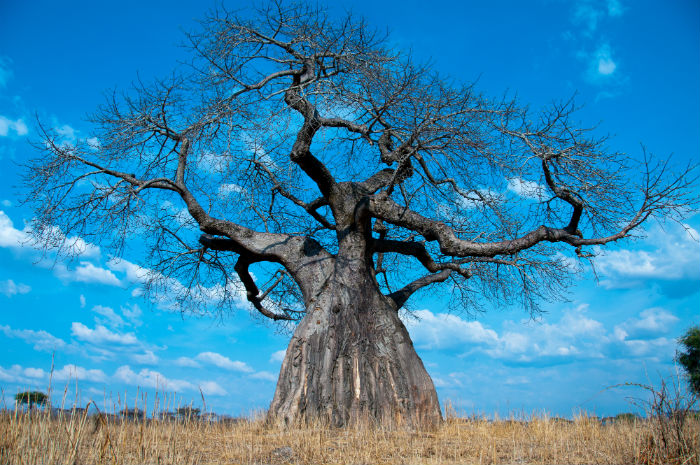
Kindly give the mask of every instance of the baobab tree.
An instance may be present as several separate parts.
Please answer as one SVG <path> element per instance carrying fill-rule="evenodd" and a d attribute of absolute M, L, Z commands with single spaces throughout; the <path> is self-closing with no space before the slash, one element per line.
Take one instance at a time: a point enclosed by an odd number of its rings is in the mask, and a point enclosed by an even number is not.
<path fill-rule="evenodd" d="M 146 251 L 143 263 L 149 292 L 175 294 L 178 309 L 199 311 L 216 301 L 218 309 L 235 308 L 240 285 L 254 313 L 293 328 L 269 414 L 287 420 L 322 417 L 344 425 L 365 414 L 382 421 L 437 422 L 441 417 L 436 391 L 399 316 L 415 293 L 432 288 L 452 297 L 451 306 L 472 312 L 488 301 L 520 305 L 535 313 L 539 300 L 560 296 L 579 261 L 592 260 L 596 248 L 631 236 L 651 217 L 678 217 L 690 206 L 691 169 L 673 174 L 666 165 L 607 151 L 604 139 L 572 123 L 573 102 L 557 103 L 535 115 L 512 99 L 489 99 L 472 85 L 455 83 L 390 47 L 383 36 L 351 16 L 336 21 L 316 6 L 279 1 L 242 13 L 220 10 L 201 22 L 201 30 L 187 36 L 193 59 L 164 80 L 137 84 L 131 91 L 111 98 L 89 118 L 95 131 L 91 138 L 68 146 L 53 129 L 42 127 L 41 155 L 27 167 L 28 200 L 36 206 L 35 236 L 46 245 L 65 245 L 70 234 L 107 246 L 118 256 L 127 244 Z"/>

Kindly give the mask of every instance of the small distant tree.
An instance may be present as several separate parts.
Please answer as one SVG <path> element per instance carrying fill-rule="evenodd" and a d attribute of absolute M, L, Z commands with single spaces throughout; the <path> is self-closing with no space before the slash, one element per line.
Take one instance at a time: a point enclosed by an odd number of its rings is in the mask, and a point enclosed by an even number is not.
<path fill-rule="evenodd" d="M 144 411 L 138 408 L 124 408 L 119 412 L 121 416 L 131 419 L 142 419 L 144 416 Z"/>
<path fill-rule="evenodd" d="M 45 393 L 38 391 L 26 391 L 15 394 L 15 401 L 22 405 L 28 405 L 29 409 L 33 409 L 34 405 L 39 405 L 44 406 L 48 401 L 48 397 Z"/>
<path fill-rule="evenodd" d="M 195 408 L 190 406 L 183 407 L 179 407 L 176 412 L 178 417 L 182 419 L 188 418 L 193 419 L 199 418 L 201 411 L 199 408 Z"/>
<path fill-rule="evenodd" d="M 686 371 L 691 389 L 696 393 L 700 395 L 700 325 L 691 327 L 678 341 L 684 350 L 677 354 L 677 360 Z"/>

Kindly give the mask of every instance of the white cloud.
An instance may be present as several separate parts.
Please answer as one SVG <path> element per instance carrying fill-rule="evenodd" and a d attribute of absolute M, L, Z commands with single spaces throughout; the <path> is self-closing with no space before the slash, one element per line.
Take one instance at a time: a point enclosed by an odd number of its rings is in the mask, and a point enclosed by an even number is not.
<path fill-rule="evenodd" d="M 606 43 L 600 46 L 596 51 L 594 55 L 595 63 L 595 67 L 598 74 L 604 76 L 608 76 L 614 73 L 617 67 L 615 62 L 612 57 L 612 52 L 609 44 Z"/>
<path fill-rule="evenodd" d="M 150 270 L 147 269 L 121 258 L 112 258 L 107 263 L 108 268 L 113 271 L 125 273 L 127 280 L 132 283 L 143 283 L 147 280 Z"/>
<path fill-rule="evenodd" d="M 8 297 L 11 297 L 18 294 L 25 294 L 31 291 L 31 286 L 21 283 L 17 284 L 11 279 L 6 281 L 0 281 L 0 292 Z"/>
<path fill-rule="evenodd" d="M 227 170 L 232 159 L 229 154 L 223 153 L 222 154 L 205 151 L 201 153 L 196 163 L 197 169 L 209 173 L 223 173 Z"/>
<path fill-rule="evenodd" d="M 619 0 L 582 0 L 575 3 L 573 14 L 573 20 L 575 24 L 581 24 L 586 28 L 584 32 L 588 35 L 593 34 L 598 28 L 599 22 L 607 16 L 612 17 L 619 17 L 625 12 Z"/>
<path fill-rule="evenodd" d="M 23 374 L 31 378 L 35 378 L 42 379 L 48 376 L 47 375 L 47 374 L 43 369 L 37 368 L 28 367 L 23 369 Z"/>
<path fill-rule="evenodd" d="M 52 378 L 57 381 L 69 381 L 74 380 L 94 382 L 103 382 L 107 381 L 107 377 L 103 371 L 98 369 L 87 369 L 76 365 L 68 364 L 59 370 L 55 370 L 52 375 Z"/>
<path fill-rule="evenodd" d="M 180 357 L 174 361 L 174 364 L 178 366 L 185 367 L 197 368 L 201 365 L 196 361 L 195 360 L 188 357 Z"/>
<path fill-rule="evenodd" d="M 200 387 L 204 395 L 226 395 L 227 391 L 217 383 L 212 381 L 192 382 L 186 380 L 174 379 L 168 378 L 159 372 L 147 369 L 142 369 L 137 373 L 132 370 L 127 364 L 118 368 L 115 373 L 113 378 L 127 384 L 144 388 L 154 388 L 163 390 L 180 392 L 184 391 L 199 392 Z"/>
<path fill-rule="evenodd" d="M 136 337 L 133 333 L 120 334 L 111 331 L 102 325 L 97 325 L 94 330 L 79 322 L 73 322 L 71 326 L 71 334 L 76 338 L 80 340 L 94 344 L 112 344 L 131 345 L 139 343 Z"/>
<path fill-rule="evenodd" d="M 582 305 L 574 309 L 565 312 L 558 321 L 551 323 L 539 323 L 528 320 L 519 322 L 504 322 L 501 335 L 477 321 L 466 321 L 455 315 L 445 314 L 434 314 L 426 309 L 416 312 L 421 321 L 408 321 L 406 325 L 416 346 L 421 349 L 450 349 L 463 348 L 466 354 L 481 352 L 493 358 L 516 363 L 553 363 L 567 361 L 573 358 L 601 358 L 610 339 L 601 323 L 586 316 L 586 306 Z"/>
<path fill-rule="evenodd" d="M 0 381 L 11 383 L 20 384 L 24 388 L 33 384 L 40 380 L 43 385 L 46 374 L 43 370 L 31 368 L 26 369 L 16 364 L 8 368 L 0 367 Z"/>
<path fill-rule="evenodd" d="M 413 313 L 419 320 L 408 319 L 405 324 L 411 335 L 412 340 L 419 348 L 436 349 L 443 349 L 452 348 L 469 344 L 494 344 L 499 338 L 495 331 L 484 328 L 480 322 L 474 321 L 464 321 L 458 316 L 444 313 L 434 314 L 427 310 L 419 310 Z"/>
<path fill-rule="evenodd" d="M 102 147 L 101 146 L 99 139 L 95 137 L 91 137 L 93 138 L 87 138 L 85 141 L 88 146 L 89 147 L 94 150 L 98 150 Z"/>
<path fill-rule="evenodd" d="M 19 230 L 14 228 L 12 220 L 6 215 L 4 211 L 0 210 L 0 247 L 15 248 L 21 248 L 23 243 L 27 241 L 28 237 L 27 234 L 27 230 Z"/>
<path fill-rule="evenodd" d="M 263 380 L 267 381 L 276 382 L 278 377 L 273 373 L 266 371 L 261 371 L 250 375 L 250 378 Z"/>
<path fill-rule="evenodd" d="M 237 184 L 228 183 L 224 183 L 219 186 L 218 191 L 219 196 L 223 198 L 230 196 L 232 194 L 244 194 L 247 192 L 246 189 Z"/>
<path fill-rule="evenodd" d="M 578 58 L 586 64 L 585 78 L 591 83 L 596 84 L 618 84 L 622 83 L 626 80 L 619 75 L 618 64 L 614 57 L 614 53 L 612 48 L 608 42 L 599 44 L 594 50 L 579 51 Z M 599 94 L 598 98 L 611 97 L 617 94 L 612 91 L 607 90 Z"/>
<path fill-rule="evenodd" d="M 69 145 L 75 145 L 77 138 L 77 131 L 72 127 L 68 125 L 62 125 L 54 128 L 55 132 L 59 137 L 59 143 L 64 146 Z"/>
<path fill-rule="evenodd" d="M 286 354 L 286 349 L 282 349 L 272 353 L 269 361 L 272 363 L 278 362 L 282 362 L 283 361 Z"/>
<path fill-rule="evenodd" d="M 679 319 L 674 315 L 661 308 L 652 308 L 644 310 L 640 313 L 639 318 L 631 318 L 620 324 L 615 327 L 614 333 L 617 338 L 621 340 L 632 339 L 653 339 L 669 332 L 671 328 Z"/>
<path fill-rule="evenodd" d="M 85 261 L 81 261 L 79 265 L 74 269 L 68 268 L 65 264 L 61 263 L 56 264 L 54 268 L 54 273 L 59 279 L 65 283 L 72 282 L 94 283 L 115 286 L 121 286 L 121 282 L 110 270 L 96 266 L 90 262 Z"/>
<path fill-rule="evenodd" d="M 647 340 L 641 340 L 635 339 L 621 341 L 624 347 L 629 355 L 635 357 L 643 357 L 650 360 L 656 360 L 659 358 L 668 358 L 672 357 L 676 345 L 675 340 L 663 337 Z"/>
<path fill-rule="evenodd" d="M 534 181 L 530 181 L 517 177 L 508 180 L 507 189 L 510 191 L 523 198 L 535 200 L 543 200 L 545 195 L 546 189 L 545 187 Z"/>
<path fill-rule="evenodd" d="M 6 337 L 22 339 L 27 343 L 32 344 L 35 350 L 48 351 L 60 350 L 66 347 L 66 342 L 43 330 L 36 331 L 32 330 L 16 330 L 7 325 L 0 325 L 0 331 L 4 333 Z"/>
<path fill-rule="evenodd" d="M 0 202 L 1 207 L 2 206 L 8 208 L 12 206 L 12 202 L 9 200 L 5 199 Z"/>
<path fill-rule="evenodd" d="M 240 361 L 234 361 L 227 357 L 214 352 L 203 352 L 196 356 L 196 359 L 200 361 L 210 363 L 214 365 L 228 370 L 249 373 L 253 372 L 253 369 L 245 363 Z"/>
<path fill-rule="evenodd" d="M 634 249 L 628 248 L 608 249 L 598 248 L 594 250 L 598 255 L 595 263 L 599 273 L 603 278 L 600 284 L 607 288 L 623 288 L 638 285 L 645 280 L 668 281 L 679 281 L 683 280 L 694 281 L 700 280 L 700 245 L 698 232 L 689 226 L 673 224 L 664 229 L 658 226 L 653 228 L 646 240 Z"/>
<path fill-rule="evenodd" d="M 80 307 L 83 308 L 86 306 L 86 300 L 84 295 L 82 293 L 79 298 L 80 302 Z"/>
<path fill-rule="evenodd" d="M 49 379 L 56 382 L 83 381 L 101 383 L 105 382 L 109 379 L 102 370 L 96 369 L 89 369 L 71 364 L 67 364 L 60 369 L 55 369 L 52 373 L 39 368 L 27 367 L 25 368 L 19 365 L 14 365 L 8 369 L 0 367 L 0 380 L 13 383 L 24 384 L 31 381 L 35 382 L 38 381 L 48 383 Z"/>
<path fill-rule="evenodd" d="M 114 375 L 114 379 L 125 383 L 129 385 L 137 386 L 143 388 L 149 388 L 162 389 L 176 391 L 197 391 L 197 386 L 190 382 L 185 380 L 169 379 L 157 371 L 146 369 L 142 369 L 137 373 L 132 370 L 127 364 L 118 368 Z"/>
<path fill-rule="evenodd" d="M 7 136 L 11 136 L 13 132 L 17 136 L 23 136 L 28 134 L 28 128 L 25 122 L 20 118 L 16 120 L 12 120 L 4 116 L 0 115 L 0 136 L 6 137 Z"/>
<path fill-rule="evenodd" d="M 155 355 L 153 351 L 147 350 L 140 354 L 135 354 L 131 357 L 134 362 L 140 365 L 155 365 L 159 362 L 159 358 Z"/>
<path fill-rule="evenodd" d="M 96 321 L 104 324 L 105 322 L 110 326 L 115 327 L 119 327 L 124 326 L 125 322 L 112 308 L 99 305 L 97 305 L 92 308 L 92 312 L 96 313 L 104 317 L 104 319 L 96 319 Z"/>
<path fill-rule="evenodd" d="M 70 251 L 71 254 L 82 258 L 98 259 L 101 254 L 99 247 L 93 244 L 85 242 L 82 238 L 74 236 L 66 237 L 63 246 L 66 250 Z"/>
<path fill-rule="evenodd" d="M 204 395 L 219 396 L 223 396 L 228 394 L 226 390 L 221 386 L 217 383 L 212 381 L 204 381 L 199 383 L 198 387 L 199 387 Z"/>
<path fill-rule="evenodd" d="M 142 316 L 142 311 L 138 305 L 139 304 L 133 304 L 129 305 L 123 306 L 121 308 L 122 313 L 129 321 L 133 325 L 137 327 L 142 324 L 140 320 L 141 314 Z"/>
<path fill-rule="evenodd" d="M 602 323 L 586 317 L 587 305 L 580 305 L 576 308 L 564 312 L 559 321 L 550 323 L 543 323 L 531 321 L 518 323 L 508 322 L 504 323 L 504 330 L 497 343 L 491 347 L 483 348 L 484 352 L 495 358 L 524 363 L 539 362 L 550 362 L 558 360 L 569 360 L 577 358 L 602 358 L 605 346 L 610 340 Z"/>

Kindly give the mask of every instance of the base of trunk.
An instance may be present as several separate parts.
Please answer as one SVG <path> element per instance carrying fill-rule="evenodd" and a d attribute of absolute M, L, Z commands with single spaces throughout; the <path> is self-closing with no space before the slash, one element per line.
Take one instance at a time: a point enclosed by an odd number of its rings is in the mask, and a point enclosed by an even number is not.
<path fill-rule="evenodd" d="M 425 427 L 433 426 L 442 420 L 439 404 L 433 383 L 416 352 L 405 327 L 388 301 L 378 293 L 370 292 L 370 296 L 354 294 L 352 303 L 338 297 L 345 293 L 328 292 L 311 305 L 292 337 L 283 362 L 275 394 L 268 415 L 269 420 L 288 423 L 318 420 L 341 426 L 369 420 L 383 424 L 400 424 Z"/>

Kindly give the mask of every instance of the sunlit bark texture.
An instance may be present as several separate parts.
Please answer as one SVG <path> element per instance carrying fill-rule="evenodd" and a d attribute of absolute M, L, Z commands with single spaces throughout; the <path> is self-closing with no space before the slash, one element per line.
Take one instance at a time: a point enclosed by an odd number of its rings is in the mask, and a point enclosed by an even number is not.
<path fill-rule="evenodd" d="M 293 331 L 269 415 L 288 421 L 321 417 L 340 426 L 366 416 L 382 422 L 435 423 L 442 419 L 435 389 L 399 316 L 410 317 L 409 300 L 417 292 L 435 290 L 457 311 L 477 312 L 488 302 L 522 307 L 536 313 L 538 300 L 560 296 L 570 277 L 604 245 L 631 236 L 651 217 L 677 219 L 692 207 L 693 167 L 674 171 L 644 155 L 640 160 L 606 150 L 605 139 L 571 123 L 574 102 L 561 102 L 534 114 L 514 100 L 486 98 L 472 85 L 445 78 L 389 46 L 384 37 L 358 19 L 330 17 L 318 6 L 272 1 L 259 9 L 233 13 L 221 10 L 201 22 L 201 29 L 187 36 L 193 59 L 166 78 L 115 94 L 90 117 L 95 132 L 87 139 L 68 146 L 54 129 L 42 126 L 44 137 L 36 145 L 41 154 L 26 168 L 27 200 L 35 205 L 34 236 L 46 246 L 68 251 L 82 244 L 69 236 L 100 244 L 117 256 L 130 246 L 130 257 L 143 252 L 144 287 L 161 302 L 183 311 L 226 313 L 247 298 L 252 314 L 281 323 Z"/>

